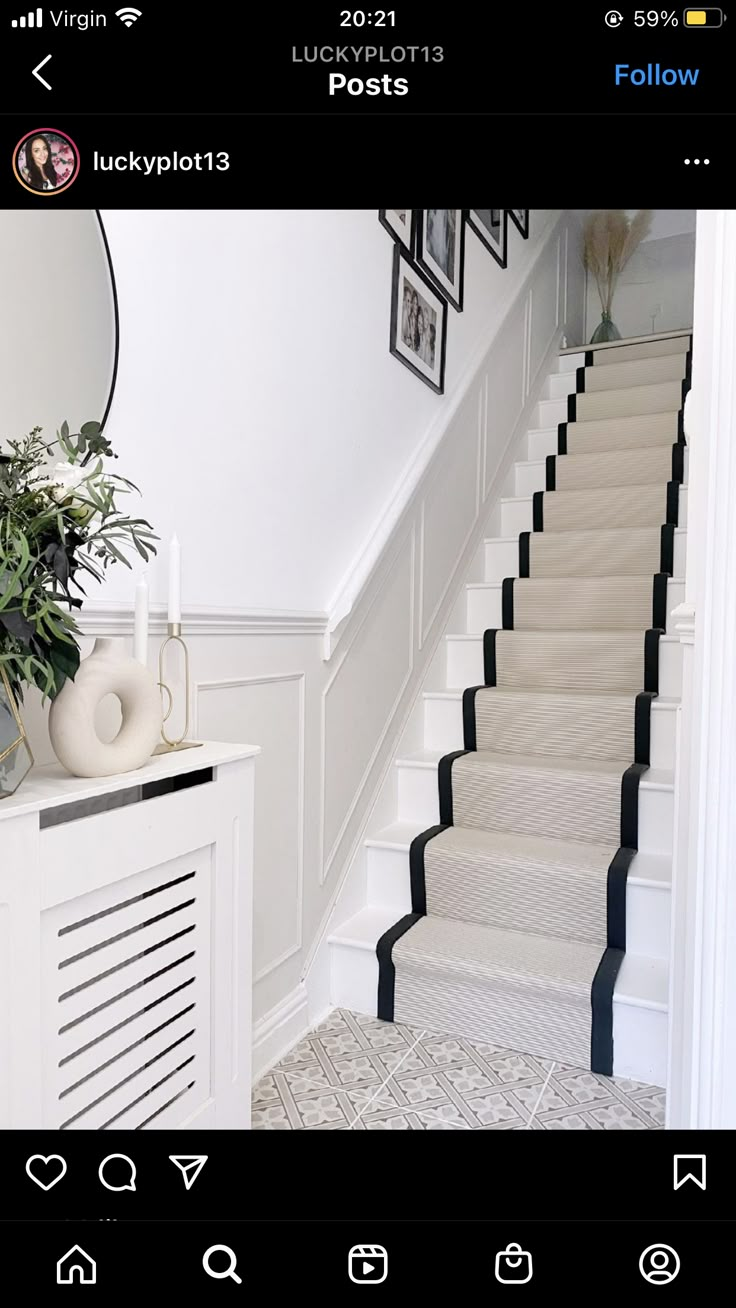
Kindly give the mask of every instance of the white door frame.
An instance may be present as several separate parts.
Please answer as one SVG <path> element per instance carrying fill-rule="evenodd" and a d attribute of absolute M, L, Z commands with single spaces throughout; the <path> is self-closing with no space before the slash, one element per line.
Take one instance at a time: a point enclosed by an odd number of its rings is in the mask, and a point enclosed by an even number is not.
<path fill-rule="evenodd" d="M 666 1126 L 679 1129 L 736 1128 L 736 210 L 699 210 L 697 215 L 692 384 L 685 406 L 685 430 L 689 445 L 688 539 L 685 602 L 675 610 L 676 629 L 683 644 L 683 697 L 678 726 L 669 1019 L 669 1065 Z"/>

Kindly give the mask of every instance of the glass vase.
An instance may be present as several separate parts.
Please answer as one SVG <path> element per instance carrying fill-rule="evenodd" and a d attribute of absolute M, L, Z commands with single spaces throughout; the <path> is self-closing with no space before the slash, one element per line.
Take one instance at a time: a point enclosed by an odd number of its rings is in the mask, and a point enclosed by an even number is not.
<path fill-rule="evenodd" d="M 0 665 L 0 800 L 13 794 L 32 767 L 33 759 L 19 712 L 4 668 Z"/>
<path fill-rule="evenodd" d="M 609 314 L 603 311 L 601 321 L 596 328 L 591 338 L 590 343 L 595 344 L 622 339 L 621 334 Z"/>

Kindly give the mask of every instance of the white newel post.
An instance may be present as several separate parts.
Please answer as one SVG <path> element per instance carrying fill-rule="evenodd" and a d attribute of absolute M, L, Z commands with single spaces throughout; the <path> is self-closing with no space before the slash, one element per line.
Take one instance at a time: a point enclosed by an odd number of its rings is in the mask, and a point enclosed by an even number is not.
<path fill-rule="evenodd" d="M 690 446 L 686 599 L 673 613 L 683 647 L 683 699 L 678 730 L 670 999 L 670 1026 L 667 1124 L 671 1129 L 736 1128 L 736 210 L 700 210 L 697 221 L 692 388 L 685 408 L 685 431 Z"/>

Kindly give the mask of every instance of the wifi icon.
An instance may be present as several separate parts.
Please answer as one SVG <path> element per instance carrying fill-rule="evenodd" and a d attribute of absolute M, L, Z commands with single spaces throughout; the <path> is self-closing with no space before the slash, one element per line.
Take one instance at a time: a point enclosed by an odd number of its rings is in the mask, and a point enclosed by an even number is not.
<path fill-rule="evenodd" d="M 116 16 L 128 27 L 132 26 L 139 17 L 142 16 L 142 11 L 132 7 L 125 7 L 115 12 Z"/>

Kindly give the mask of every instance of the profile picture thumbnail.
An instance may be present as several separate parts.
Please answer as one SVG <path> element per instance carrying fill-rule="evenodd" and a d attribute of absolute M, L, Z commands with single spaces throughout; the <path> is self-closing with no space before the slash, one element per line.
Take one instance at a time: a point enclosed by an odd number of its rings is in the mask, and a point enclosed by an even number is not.
<path fill-rule="evenodd" d="M 25 189 L 40 195 L 58 194 L 69 187 L 76 178 L 79 170 L 79 154 L 76 145 L 66 134 L 55 129 L 40 129 L 26 134 L 16 146 L 14 154 L 14 171 L 17 179 Z"/>

